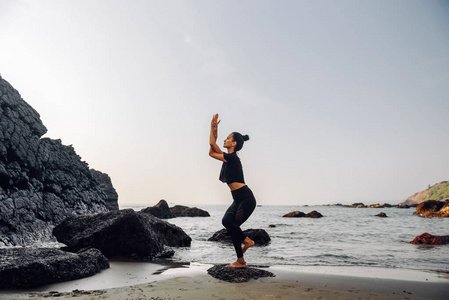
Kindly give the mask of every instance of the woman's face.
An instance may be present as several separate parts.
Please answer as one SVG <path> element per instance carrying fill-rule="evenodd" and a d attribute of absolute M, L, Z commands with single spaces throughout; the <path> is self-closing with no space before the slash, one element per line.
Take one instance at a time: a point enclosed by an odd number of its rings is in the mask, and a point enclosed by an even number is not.
<path fill-rule="evenodd" d="M 223 147 L 228 149 L 232 147 L 235 147 L 236 143 L 237 142 L 233 141 L 233 135 L 232 133 L 227 136 L 228 137 L 224 140 L 224 144 Z"/>

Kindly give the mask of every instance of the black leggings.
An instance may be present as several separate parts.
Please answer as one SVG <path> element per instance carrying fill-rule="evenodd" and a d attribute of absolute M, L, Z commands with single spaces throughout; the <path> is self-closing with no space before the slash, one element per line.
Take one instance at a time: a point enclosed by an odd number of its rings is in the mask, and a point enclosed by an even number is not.
<path fill-rule="evenodd" d="M 247 220 L 254 210 L 256 206 L 256 201 L 254 196 L 252 192 L 249 187 L 245 185 L 243 187 L 233 191 L 231 191 L 234 201 L 228 209 L 223 217 L 222 222 L 223 226 L 227 229 L 227 231 L 230 236 L 236 252 L 238 258 L 244 257 L 243 256 L 242 248 L 241 244 L 246 237 L 239 226 Z"/>

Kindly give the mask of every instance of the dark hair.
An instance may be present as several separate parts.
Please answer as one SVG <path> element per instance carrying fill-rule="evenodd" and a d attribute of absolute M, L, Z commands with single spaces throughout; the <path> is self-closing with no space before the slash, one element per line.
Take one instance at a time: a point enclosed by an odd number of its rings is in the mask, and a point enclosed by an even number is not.
<path fill-rule="evenodd" d="M 235 151 L 240 151 L 242 149 L 244 142 L 245 141 L 249 140 L 249 136 L 247 135 L 243 135 L 237 132 L 233 132 L 233 141 L 237 142 L 237 144 L 235 148 Z"/>

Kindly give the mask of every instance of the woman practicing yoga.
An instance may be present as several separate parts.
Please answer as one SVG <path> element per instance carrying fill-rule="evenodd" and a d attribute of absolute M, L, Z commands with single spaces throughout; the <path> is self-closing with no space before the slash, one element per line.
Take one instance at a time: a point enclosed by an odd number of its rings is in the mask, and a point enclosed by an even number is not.
<path fill-rule="evenodd" d="M 243 173 L 242 165 L 236 152 L 241 149 L 245 141 L 250 140 L 247 135 L 242 136 L 239 132 L 230 133 L 224 142 L 223 147 L 227 149 L 227 153 L 223 153 L 217 144 L 218 126 L 219 122 L 217 113 L 212 117 L 210 136 L 210 146 L 209 155 L 214 158 L 223 162 L 219 179 L 223 182 L 227 183 L 231 191 L 232 195 L 234 201 L 227 210 L 222 220 L 222 224 L 226 227 L 227 231 L 230 236 L 237 255 L 237 261 L 226 266 L 232 268 L 246 268 L 246 263 L 242 255 L 249 248 L 256 244 L 244 234 L 239 226 L 249 218 L 256 206 L 256 201 L 252 192 L 245 183 Z M 244 245 L 242 246 L 242 240 Z"/>

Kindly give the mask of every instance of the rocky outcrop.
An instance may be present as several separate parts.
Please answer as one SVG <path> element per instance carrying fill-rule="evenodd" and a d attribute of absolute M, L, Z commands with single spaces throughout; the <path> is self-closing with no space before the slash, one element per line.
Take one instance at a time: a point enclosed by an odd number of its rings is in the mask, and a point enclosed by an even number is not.
<path fill-rule="evenodd" d="M 380 214 L 378 214 L 374 216 L 383 217 L 389 217 L 383 212 L 378 213 Z"/>
<path fill-rule="evenodd" d="M 424 217 L 449 217 L 449 200 L 443 201 L 429 200 L 424 202 L 423 202 L 418 205 L 415 212 L 413 213 Z"/>
<path fill-rule="evenodd" d="M 78 279 L 94 275 L 104 269 L 109 268 L 109 261 L 96 249 L 89 249 L 75 253 L 65 252 L 61 250 L 52 248 L 29 248 L 21 247 L 19 248 L 8 248 L 0 249 L 0 289 L 23 288 L 30 288 L 52 283 Z"/>
<path fill-rule="evenodd" d="M 249 229 L 242 232 L 248 237 L 255 242 L 255 246 L 265 246 L 269 244 L 271 240 L 270 236 L 268 234 L 265 230 L 261 229 Z M 232 242 L 229 235 L 228 234 L 226 229 L 222 229 L 222 230 L 215 232 L 212 237 L 209 238 L 208 241 L 217 241 L 227 243 L 232 243 Z"/>
<path fill-rule="evenodd" d="M 10 84 L 0 77 L 0 246 L 19 245 L 27 245 L 35 242 L 48 241 L 52 239 L 52 228 L 68 216 L 73 215 L 89 214 L 108 211 L 105 201 L 113 202 L 113 198 L 105 194 L 100 183 L 94 178 L 86 162 L 82 162 L 72 146 L 63 146 L 61 141 L 47 138 L 41 138 L 47 130 L 41 121 L 38 113 L 22 99 L 20 95 Z"/>
<path fill-rule="evenodd" d="M 189 207 L 180 205 L 176 205 L 170 209 L 173 215 L 177 217 L 210 217 L 210 215 L 207 211 L 200 209 L 196 207 Z"/>
<path fill-rule="evenodd" d="M 299 211 L 295 211 L 288 213 L 282 216 L 285 217 L 301 217 L 316 218 L 320 218 L 324 216 L 320 213 L 314 210 L 315 211 L 310 212 L 306 214 L 303 212 Z"/>
<path fill-rule="evenodd" d="M 225 281 L 230 282 L 236 283 L 247 282 L 252 279 L 256 279 L 264 277 L 275 277 L 275 275 L 271 272 L 259 269 L 247 267 L 241 269 L 227 268 L 226 265 L 215 265 L 207 270 L 208 274 L 217 279 Z"/>
<path fill-rule="evenodd" d="M 324 216 L 320 213 L 316 211 L 313 211 L 305 215 L 305 217 L 314 218 L 320 218 Z"/>
<path fill-rule="evenodd" d="M 156 205 L 152 207 L 148 207 L 141 210 L 142 212 L 147 213 L 159 218 L 164 219 L 179 217 L 208 217 L 211 215 L 207 211 L 200 209 L 196 207 L 190 207 L 179 205 L 175 205 L 174 207 L 170 208 L 165 200 L 160 200 Z"/>
<path fill-rule="evenodd" d="M 148 213 L 158 218 L 162 219 L 166 219 L 173 218 L 175 217 L 171 211 L 169 207 L 167 202 L 164 200 L 160 200 L 155 206 L 142 209 L 141 211 L 145 213 Z"/>
<path fill-rule="evenodd" d="M 292 211 L 294 212 L 290 212 L 282 216 L 285 217 L 304 217 L 307 215 L 303 212 L 299 211 Z"/>
<path fill-rule="evenodd" d="M 173 255 L 173 250 L 166 247 L 179 247 L 190 246 L 191 239 L 181 228 L 162 220 L 147 213 L 137 212 L 131 209 L 115 211 L 93 215 L 75 216 L 67 218 L 60 224 L 54 228 L 53 232 L 59 242 L 66 244 L 70 251 L 76 251 L 88 247 L 98 248 L 103 254 L 109 258 L 114 257 L 124 257 L 139 260 L 152 260 L 159 257 L 167 257 Z"/>
<path fill-rule="evenodd" d="M 422 235 L 418 236 L 412 241 L 409 243 L 414 244 L 429 244 L 438 245 L 449 244 L 449 235 L 443 236 L 435 236 L 428 233 L 423 233 Z"/>
<path fill-rule="evenodd" d="M 416 193 L 414 195 L 410 196 L 403 200 L 400 204 L 405 205 L 411 206 L 414 204 L 419 204 L 425 201 L 432 200 L 437 200 L 441 201 L 445 199 L 449 198 L 449 181 L 443 181 L 431 186 L 427 189 Z"/>
<path fill-rule="evenodd" d="M 95 180 L 99 183 L 99 187 L 104 193 L 106 195 L 105 202 L 106 207 L 110 210 L 117 210 L 119 209 L 118 200 L 118 195 L 114 187 L 113 187 L 111 179 L 108 174 L 103 173 L 97 170 L 91 169 L 90 170 L 92 175 L 94 179 Z"/>

